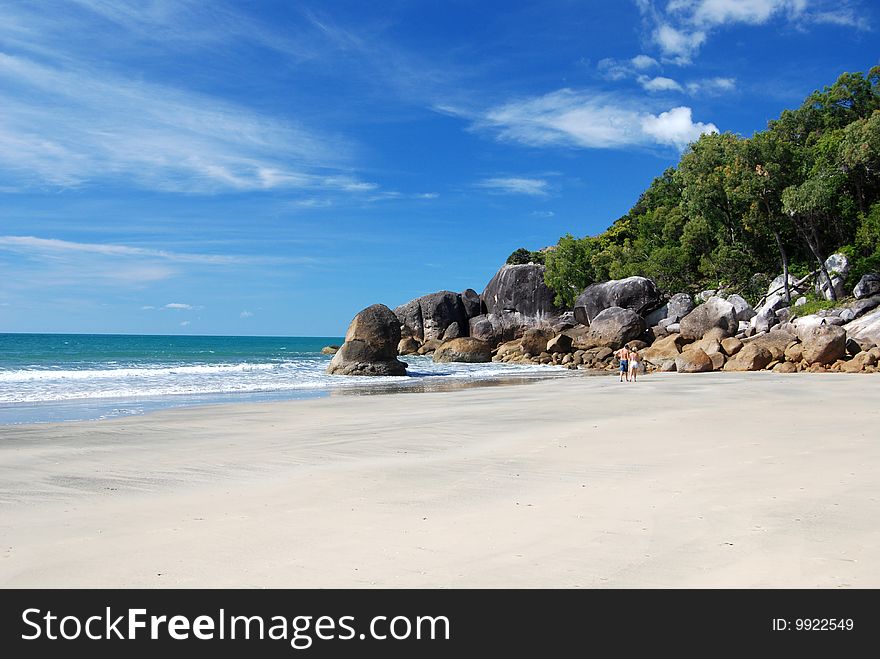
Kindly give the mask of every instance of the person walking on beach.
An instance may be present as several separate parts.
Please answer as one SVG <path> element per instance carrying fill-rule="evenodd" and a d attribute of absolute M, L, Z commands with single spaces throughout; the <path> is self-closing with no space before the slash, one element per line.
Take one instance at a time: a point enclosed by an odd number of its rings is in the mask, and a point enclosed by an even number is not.
<path fill-rule="evenodd" d="M 637 381 L 637 377 L 640 365 L 640 358 L 637 349 L 631 349 L 629 352 L 629 368 L 633 383 Z"/>
<path fill-rule="evenodd" d="M 620 382 L 623 382 L 624 376 L 628 382 L 629 380 L 629 352 L 628 347 L 625 345 L 614 353 L 618 358 L 619 360 Z"/>

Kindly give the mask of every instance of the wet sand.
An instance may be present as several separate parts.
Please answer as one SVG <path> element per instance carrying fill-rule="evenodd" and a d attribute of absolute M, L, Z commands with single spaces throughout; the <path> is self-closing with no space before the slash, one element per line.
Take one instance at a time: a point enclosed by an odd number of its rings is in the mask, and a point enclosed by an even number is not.
<path fill-rule="evenodd" d="M 880 587 L 880 405 L 880 379 L 871 375 L 728 373 L 693 375 L 656 374 L 629 385 L 611 377 L 571 377 L 505 386 L 181 409 L 107 421 L 0 427 L 0 587 L 662 587 Z"/>

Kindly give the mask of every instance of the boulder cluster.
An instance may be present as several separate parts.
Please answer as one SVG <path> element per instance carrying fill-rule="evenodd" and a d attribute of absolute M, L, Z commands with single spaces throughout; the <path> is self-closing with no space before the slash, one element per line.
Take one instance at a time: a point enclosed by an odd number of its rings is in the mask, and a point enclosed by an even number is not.
<path fill-rule="evenodd" d="M 880 372 L 880 274 L 865 275 L 853 289 L 853 297 L 837 307 L 802 316 L 798 311 L 806 301 L 804 281 L 789 277 L 787 292 L 784 277 L 778 276 L 755 308 L 739 295 L 713 290 L 701 292 L 696 300 L 684 293 L 665 296 L 649 278 L 632 277 L 593 284 L 583 291 L 570 312 L 554 305 L 555 294 L 544 282 L 544 266 L 536 264 L 504 265 L 479 295 L 472 288 L 460 293 L 442 291 L 419 297 L 393 309 L 377 304 L 360 312 L 349 327 L 344 345 L 336 351 L 327 372 L 352 375 L 405 375 L 406 364 L 397 355 L 432 355 L 435 362 L 497 362 L 546 364 L 575 369 L 616 369 L 615 351 L 624 345 L 640 350 L 643 369 L 686 373 L 770 370 L 783 373 L 805 371 Z M 815 288 L 823 296 L 833 287 L 835 299 L 843 299 L 842 281 L 848 267 L 842 255 L 833 255 L 826 264 L 832 282 L 819 280 Z"/>

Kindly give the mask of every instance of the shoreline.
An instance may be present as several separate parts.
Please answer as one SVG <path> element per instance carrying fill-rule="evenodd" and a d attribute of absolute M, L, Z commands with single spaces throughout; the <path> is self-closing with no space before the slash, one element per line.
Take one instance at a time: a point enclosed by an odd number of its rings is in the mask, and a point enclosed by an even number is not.
<path fill-rule="evenodd" d="M 231 392 L 208 394 L 178 394 L 132 398 L 117 397 L 74 398 L 55 401 L 0 402 L 0 428 L 34 425 L 43 426 L 56 423 L 101 422 L 117 419 L 141 417 L 168 410 L 202 408 L 230 405 L 254 405 L 293 402 L 340 396 L 357 396 L 402 393 L 427 393 L 437 391 L 454 391 L 460 389 L 526 384 L 535 381 L 567 377 L 608 375 L 606 371 L 572 373 L 561 369 L 549 371 L 525 369 L 522 373 L 506 373 L 471 379 L 452 377 L 445 381 L 444 376 L 401 377 L 399 382 L 370 382 L 370 378 L 362 376 L 337 376 L 348 381 L 345 387 L 267 391 L 263 392 Z M 64 415 L 64 409 L 72 409 L 67 418 L 21 421 L 4 421 L 4 415 L 14 419 L 16 410 L 46 410 L 46 414 Z M 107 414 L 108 411 L 118 412 L 120 407 L 140 407 L 139 411 L 127 414 Z M 80 416 L 85 409 L 106 412 L 98 416 Z M 79 410 L 79 416 L 69 416 Z"/>
<path fill-rule="evenodd" d="M 858 375 L 787 377 L 770 373 L 726 373 L 685 377 L 655 373 L 629 385 L 594 377 L 538 380 L 527 387 L 483 387 L 425 393 L 419 397 L 363 396 L 164 410 L 140 417 L 0 428 L 0 587 L 525 587 L 878 587 L 880 568 L 872 558 L 880 549 L 880 533 L 872 522 L 880 492 L 880 443 L 871 436 L 880 416 L 874 405 L 880 386 Z"/>

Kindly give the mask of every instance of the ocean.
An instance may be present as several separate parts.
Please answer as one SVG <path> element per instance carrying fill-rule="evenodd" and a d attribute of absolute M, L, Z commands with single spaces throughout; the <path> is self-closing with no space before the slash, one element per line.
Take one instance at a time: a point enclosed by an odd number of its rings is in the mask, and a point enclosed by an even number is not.
<path fill-rule="evenodd" d="M 142 414 L 162 408 L 233 402 L 249 402 L 306 398 L 337 393 L 367 394 L 395 390 L 423 390 L 456 383 L 489 383 L 503 379 L 542 377 L 564 374 L 564 370 L 545 366 L 502 364 L 435 364 L 429 356 L 407 356 L 400 358 L 408 364 L 409 377 L 362 377 L 328 376 L 324 371 L 331 357 L 320 353 L 322 346 L 342 344 L 342 337 L 266 337 L 43 334 L 0 334 L 0 425 L 11 424 L 101 419 Z"/>

